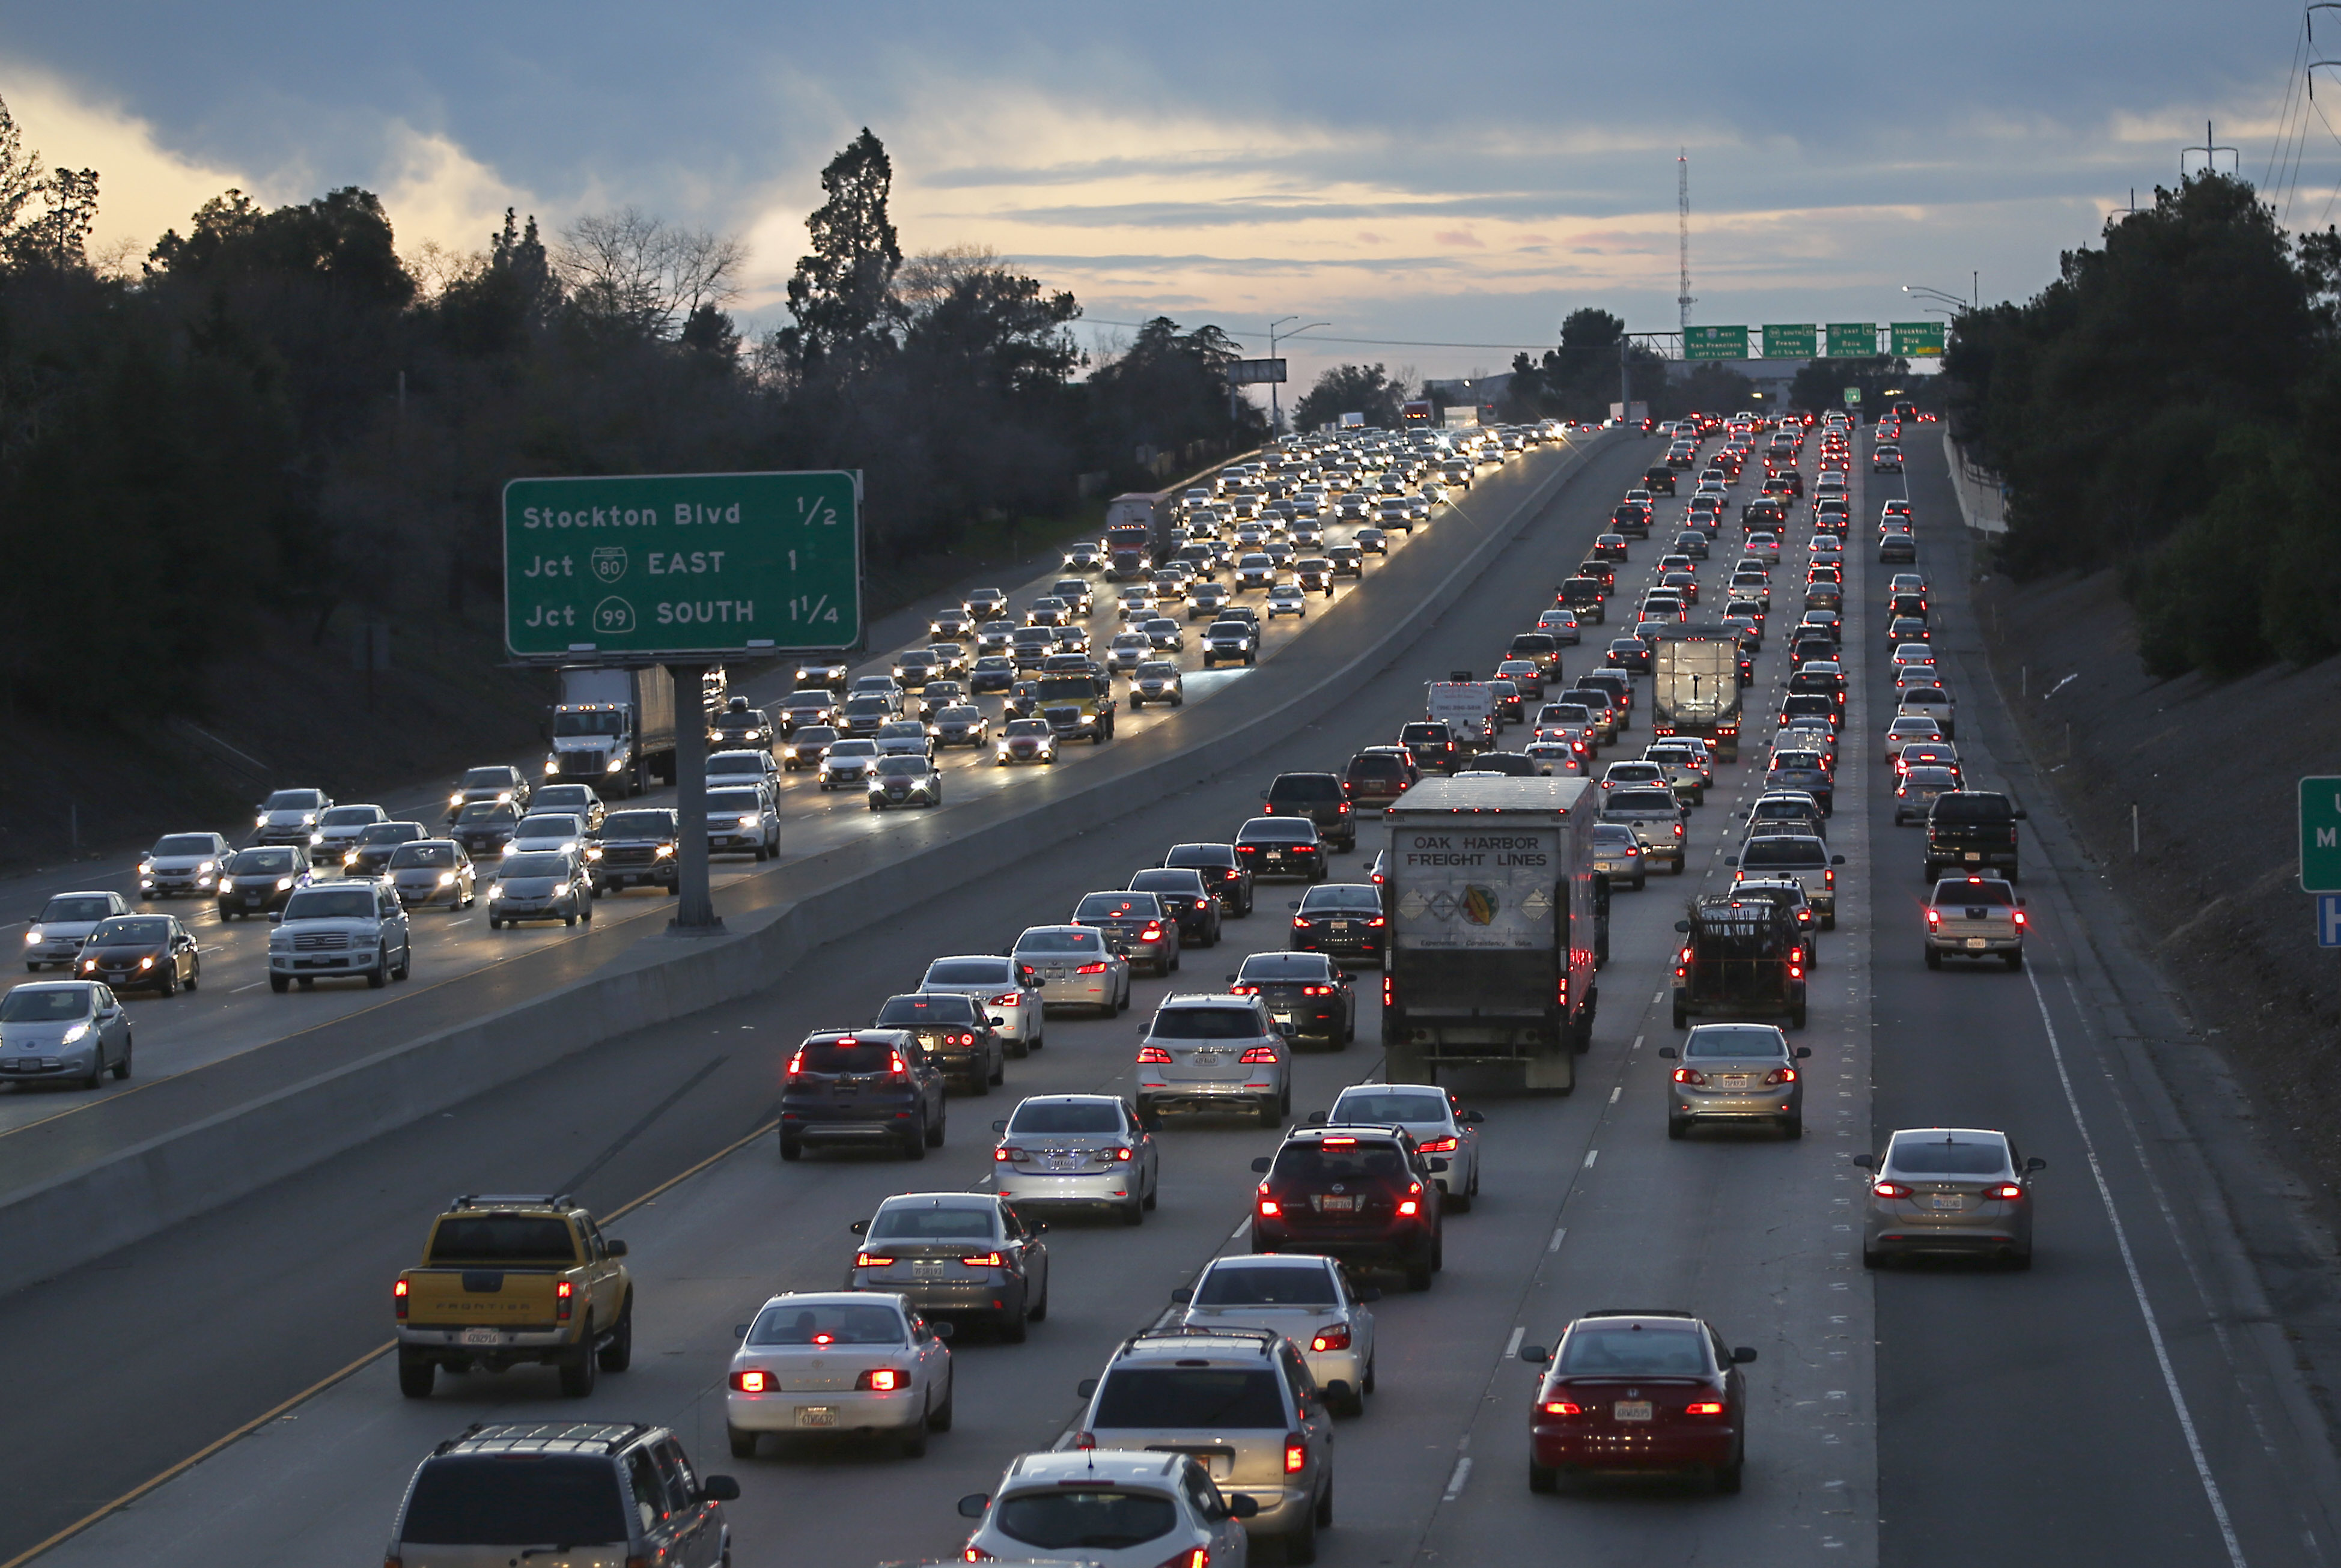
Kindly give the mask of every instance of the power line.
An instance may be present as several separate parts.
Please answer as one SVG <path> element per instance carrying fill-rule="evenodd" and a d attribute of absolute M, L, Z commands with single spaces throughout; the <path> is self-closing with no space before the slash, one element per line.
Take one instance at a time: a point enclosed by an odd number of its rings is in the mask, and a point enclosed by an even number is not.
<path fill-rule="evenodd" d="M 1385 340 L 1319 334 L 1311 341 L 1364 346 L 1426 347 L 1529 352 L 1553 346 L 1549 343 L 1506 342 L 1475 342 L 1411 340 Z M 1121 327 L 1141 328 L 1150 323 L 1095 317 L 1084 314 L 1080 320 L 1088 323 Z"/>

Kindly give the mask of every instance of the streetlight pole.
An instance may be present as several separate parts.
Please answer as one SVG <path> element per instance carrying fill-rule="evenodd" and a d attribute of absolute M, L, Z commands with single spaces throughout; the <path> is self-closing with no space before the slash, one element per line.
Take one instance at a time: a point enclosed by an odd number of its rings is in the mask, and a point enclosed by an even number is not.
<path fill-rule="evenodd" d="M 1915 297 L 1934 299 L 1961 311 L 1968 311 L 1977 308 L 1979 301 L 1972 303 L 1968 299 L 1927 286 L 1904 284 L 1900 291 Z M 1971 278 L 1979 280 L 1979 271 L 1971 274 Z"/>
<path fill-rule="evenodd" d="M 1270 323 L 1268 330 L 1270 344 L 1270 359 L 1276 359 L 1276 345 L 1280 337 L 1289 338 L 1310 330 L 1333 324 L 1330 322 L 1317 322 L 1287 331 L 1280 331 L 1284 323 L 1299 319 L 1297 315 L 1289 315 Z M 1271 410 L 1271 436 L 1280 432 L 1280 407 L 1278 382 L 1270 382 Z"/>

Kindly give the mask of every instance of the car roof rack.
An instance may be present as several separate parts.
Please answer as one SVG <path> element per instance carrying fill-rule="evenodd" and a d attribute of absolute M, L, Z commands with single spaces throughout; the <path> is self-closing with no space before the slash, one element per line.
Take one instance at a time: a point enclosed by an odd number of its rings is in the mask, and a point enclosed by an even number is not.
<path fill-rule="evenodd" d="M 1250 1347 L 1265 1358 L 1285 1336 L 1275 1330 L 1232 1327 L 1197 1327 L 1181 1325 L 1172 1327 L 1143 1330 L 1128 1337 L 1117 1352 L 1117 1355 L 1137 1349 L 1172 1344 L 1197 1344 L 1214 1341 Z"/>
<path fill-rule="evenodd" d="M 1697 1316 L 1691 1312 L 1675 1309 L 1629 1308 L 1600 1308 L 1583 1314 L 1582 1317 L 1649 1317 L 1692 1320 Z"/>
<path fill-rule="evenodd" d="M 465 1194 L 457 1196 L 449 1206 L 450 1210 L 493 1207 L 539 1206 L 568 1210 L 577 1206 L 572 1194 Z"/>

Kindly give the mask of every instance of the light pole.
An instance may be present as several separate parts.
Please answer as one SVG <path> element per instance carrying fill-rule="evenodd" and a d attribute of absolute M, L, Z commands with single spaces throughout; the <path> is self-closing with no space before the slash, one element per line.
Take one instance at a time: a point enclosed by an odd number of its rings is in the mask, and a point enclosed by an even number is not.
<path fill-rule="evenodd" d="M 1905 284 L 1901 286 L 1903 293 L 1918 297 L 1934 299 L 1944 303 L 1960 311 L 1967 311 L 1977 308 L 1976 304 L 1966 299 L 1928 286 Z"/>
<path fill-rule="evenodd" d="M 1280 331 L 1284 323 L 1299 319 L 1297 315 L 1289 315 L 1269 324 L 1268 332 L 1270 342 L 1270 359 L 1276 359 L 1276 345 L 1280 337 L 1288 338 L 1318 328 L 1333 324 L 1330 321 L 1313 323 L 1288 331 Z M 1278 392 L 1278 383 L 1270 382 L 1271 410 L 1271 436 L 1280 432 L 1280 406 Z"/>

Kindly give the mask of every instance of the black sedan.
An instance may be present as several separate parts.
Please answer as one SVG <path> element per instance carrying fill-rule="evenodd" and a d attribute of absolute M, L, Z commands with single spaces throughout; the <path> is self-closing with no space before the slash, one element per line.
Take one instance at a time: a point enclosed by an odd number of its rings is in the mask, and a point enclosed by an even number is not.
<path fill-rule="evenodd" d="M 1624 670 L 1629 673 L 1648 673 L 1652 666 L 1653 657 L 1650 646 L 1639 637 L 1611 640 L 1605 653 L 1605 664 L 1609 668 Z"/>
<path fill-rule="evenodd" d="M 1164 868 L 1186 868 L 1197 870 L 1221 907 L 1223 914 L 1241 918 L 1250 914 L 1254 897 L 1252 873 L 1231 844 L 1191 843 L 1173 846 L 1161 863 Z"/>
<path fill-rule="evenodd" d="M 1161 906 L 1177 919 L 1181 948 L 1216 946 L 1220 938 L 1222 916 L 1218 897 L 1206 884 L 1201 871 L 1190 868 L 1142 869 L 1131 876 L 1130 891 L 1152 893 Z"/>
<path fill-rule="evenodd" d="M 1338 968 L 1330 958 L 1316 952 L 1255 953 L 1228 979 L 1235 995 L 1260 997 L 1275 1022 L 1293 1024 L 1298 1037 L 1321 1040 L 1339 1050 L 1354 1039 L 1356 1007 L 1354 977 Z"/>
<path fill-rule="evenodd" d="M 1296 911 L 1287 944 L 1294 951 L 1323 953 L 1343 959 L 1357 959 L 1382 966 L 1387 957 L 1389 930 L 1379 888 L 1370 884 L 1326 884 L 1310 889 L 1304 898 L 1290 906 Z"/>
<path fill-rule="evenodd" d="M 1247 821 L 1236 836 L 1234 847 L 1240 860 L 1255 878 L 1296 877 L 1313 882 L 1322 881 L 1329 871 L 1326 851 L 1314 823 L 1306 818 L 1259 817 Z"/>
<path fill-rule="evenodd" d="M 164 997 L 174 995 L 183 985 L 191 991 L 200 983 L 200 959 L 195 940 L 176 917 L 155 915 L 121 915 L 104 919 L 85 939 L 72 972 L 76 978 L 104 982 L 118 992 L 149 988 Z"/>

